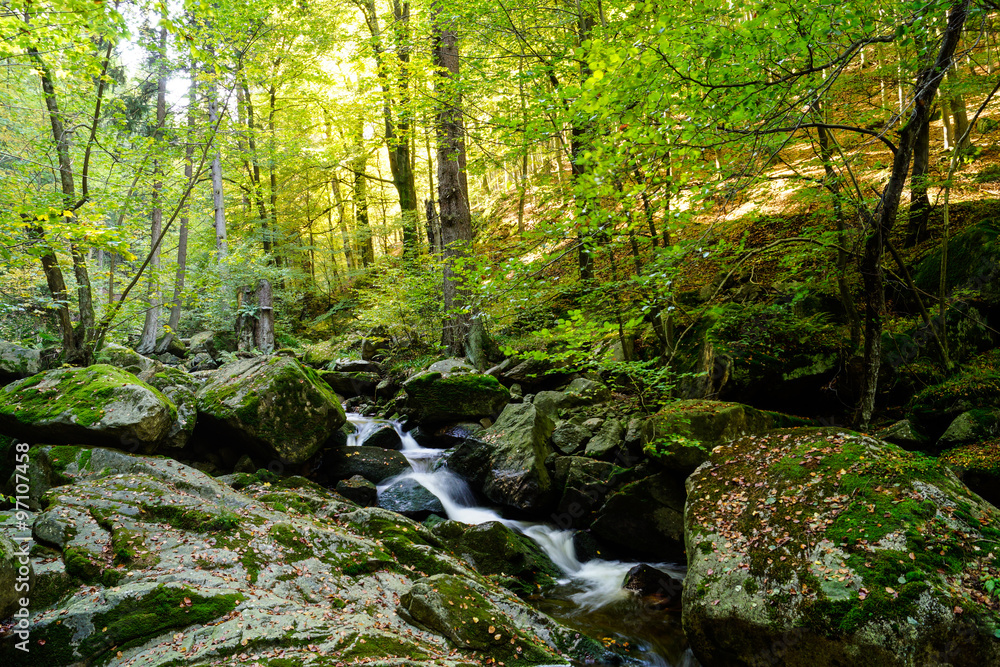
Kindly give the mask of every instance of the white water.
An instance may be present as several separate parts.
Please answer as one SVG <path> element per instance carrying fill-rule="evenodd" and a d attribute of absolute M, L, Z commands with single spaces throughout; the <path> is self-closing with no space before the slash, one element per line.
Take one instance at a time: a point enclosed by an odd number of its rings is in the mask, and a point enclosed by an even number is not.
<path fill-rule="evenodd" d="M 578 559 L 573 541 L 573 530 L 561 530 L 545 524 L 505 519 L 497 512 L 488 508 L 476 506 L 474 495 L 464 479 L 442 466 L 434 469 L 442 451 L 422 447 L 394 421 L 374 420 L 355 414 L 348 414 L 348 420 L 358 431 L 348 438 L 348 446 L 356 446 L 378 428 L 389 425 L 395 429 L 403 444 L 402 452 L 412 466 L 412 470 L 385 481 L 377 487 L 380 492 L 393 483 L 405 478 L 412 478 L 438 498 L 449 519 L 468 524 L 478 524 L 497 521 L 525 535 L 537 543 L 553 562 L 566 576 L 563 583 L 572 583 L 580 591 L 570 596 L 571 600 L 584 609 L 595 609 L 624 598 L 628 595 L 621 587 L 626 574 L 636 563 L 594 559 L 583 563 Z M 655 564 L 654 567 L 674 570 L 663 564 Z"/>

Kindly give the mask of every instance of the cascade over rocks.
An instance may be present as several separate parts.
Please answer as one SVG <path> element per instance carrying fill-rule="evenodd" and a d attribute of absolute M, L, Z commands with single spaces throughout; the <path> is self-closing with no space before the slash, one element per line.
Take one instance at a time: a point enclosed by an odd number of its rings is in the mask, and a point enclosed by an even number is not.
<path fill-rule="evenodd" d="M 696 656 L 705 666 L 753 665 L 780 646 L 782 663 L 827 666 L 853 664 L 912 667 L 934 664 L 969 665 L 1000 664 L 1000 642 L 993 636 L 1000 621 L 996 599 L 983 594 L 982 579 L 1000 576 L 1000 564 L 995 546 L 1000 536 L 1000 512 L 964 487 L 950 471 L 935 462 L 869 437 L 834 429 L 801 428 L 745 437 L 719 449 L 687 480 L 688 498 L 684 522 L 689 564 L 683 594 L 683 626 Z"/>
<path fill-rule="evenodd" d="M 178 418 L 177 408 L 166 396 L 130 373 L 108 365 L 100 364 L 85 368 L 72 368 L 49 371 L 0 387 L 0 433 L 32 442 L 60 444 L 88 444 L 149 452 L 153 451 L 168 438 Z"/>
<path fill-rule="evenodd" d="M 492 376 L 469 373 L 444 375 L 439 372 L 425 372 L 414 375 L 402 385 L 406 393 L 405 410 L 422 424 L 437 424 L 467 420 L 476 420 L 486 417 L 492 418 L 499 414 L 509 399 L 509 392 Z"/>
<path fill-rule="evenodd" d="M 36 544 L 29 544 L 35 577 L 31 597 L 31 664 L 58 667 L 79 664 L 139 664 L 153 666 L 245 664 L 248 654 L 279 655 L 290 665 L 334 661 L 458 667 L 474 660 L 468 650 L 500 646 L 512 665 L 569 664 L 557 649 L 585 658 L 596 643 L 564 627 L 495 586 L 442 549 L 440 541 L 425 528 L 400 515 L 373 508 L 362 509 L 302 478 L 269 479 L 247 474 L 229 476 L 243 488 L 240 492 L 191 468 L 168 459 L 133 456 L 101 448 L 61 447 L 46 450 L 64 463 L 65 483 L 49 491 L 47 511 L 29 515 Z M 0 514 L 0 614 L 11 614 L 7 576 L 13 534 L 21 534 L 8 511 Z M 13 633 L 0 637 L 0 665 L 25 664 Z M 369 611 L 395 599 L 411 611 L 401 616 L 386 608 L 377 619 Z M 434 621 L 455 614 L 453 624 Z"/>
<path fill-rule="evenodd" d="M 448 459 L 448 467 L 469 479 L 473 486 L 480 488 L 489 500 L 522 510 L 541 509 L 550 501 L 554 490 L 551 478 L 545 466 L 546 459 L 552 452 L 549 442 L 554 429 L 553 420 L 530 404 L 508 404 L 495 424 L 482 433 L 463 442 Z"/>
<path fill-rule="evenodd" d="M 240 360 L 224 366 L 214 373 L 213 379 L 198 392 L 199 420 L 221 437 L 236 441 L 289 464 L 303 463 L 320 450 L 346 420 L 343 409 L 332 391 L 312 370 L 290 357 L 272 356 Z"/>

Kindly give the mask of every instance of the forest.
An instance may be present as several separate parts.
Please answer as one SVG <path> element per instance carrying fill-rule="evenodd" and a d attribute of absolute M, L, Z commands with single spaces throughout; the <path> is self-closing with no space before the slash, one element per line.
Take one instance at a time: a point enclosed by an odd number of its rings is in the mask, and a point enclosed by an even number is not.
<path fill-rule="evenodd" d="M 173 0 L 0 0 L 0 575 L 16 577 L 18 529 L 32 539 L 31 599 L 0 593 L 0 655 L 6 664 L 533 665 L 1000 665 L 1000 269 L 1000 6 L 991 0 L 909 0 L 862 2 L 548 0 Z"/>

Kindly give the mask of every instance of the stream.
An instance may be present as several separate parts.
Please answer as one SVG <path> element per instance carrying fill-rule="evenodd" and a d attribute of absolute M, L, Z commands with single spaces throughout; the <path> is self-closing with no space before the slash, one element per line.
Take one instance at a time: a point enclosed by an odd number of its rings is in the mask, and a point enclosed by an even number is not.
<path fill-rule="evenodd" d="M 358 446 L 372 432 L 387 424 L 393 427 L 402 441 L 402 452 L 412 466 L 411 470 L 384 481 L 378 487 L 379 492 L 403 478 L 412 478 L 439 499 L 448 519 L 468 524 L 499 522 L 533 540 L 565 575 L 555 588 L 545 591 L 543 598 L 530 600 L 537 608 L 564 623 L 617 648 L 630 657 L 623 664 L 657 667 L 697 667 L 698 663 L 687 648 L 680 622 L 680 612 L 647 607 L 637 595 L 622 588 L 626 573 L 638 563 L 596 559 L 580 562 L 573 541 L 573 531 L 556 528 L 547 524 L 507 519 L 497 510 L 477 505 L 475 495 L 465 480 L 439 463 L 444 450 L 421 447 L 396 421 L 371 419 L 357 414 L 348 414 L 348 420 L 356 430 L 348 439 L 348 446 Z M 684 567 L 663 563 L 650 563 L 653 567 L 683 577 Z"/>

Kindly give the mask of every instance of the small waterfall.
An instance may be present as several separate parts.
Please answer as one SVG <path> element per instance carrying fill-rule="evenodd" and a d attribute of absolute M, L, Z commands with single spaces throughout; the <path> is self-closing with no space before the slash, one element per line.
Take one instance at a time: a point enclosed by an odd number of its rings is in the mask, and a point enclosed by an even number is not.
<path fill-rule="evenodd" d="M 397 422 L 386 420 L 375 420 L 351 413 L 347 419 L 358 431 L 347 440 L 350 446 L 358 445 L 370 434 L 387 425 L 392 426 L 402 441 L 403 452 L 413 469 L 378 485 L 379 492 L 401 479 L 411 478 L 423 486 L 439 499 L 449 519 L 468 524 L 478 524 L 494 521 L 500 522 L 532 539 L 565 575 L 565 582 L 573 584 L 580 590 L 569 597 L 583 609 L 596 609 L 625 598 L 628 594 L 621 588 L 626 573 L 637 564 L 597 559 L 582 562 L 578 559 L 573 541 L 573 531 L 560 529 L 544 524 L 506 519 L 493 509 L 476 506 L 474 494 L 464 479 L 443 466 L 436 466 L 442 451 L 421 447 L 411 435 L 403 431 Z M 676 571 L 673 567 L 654 563 L 654 567 Z"/>

